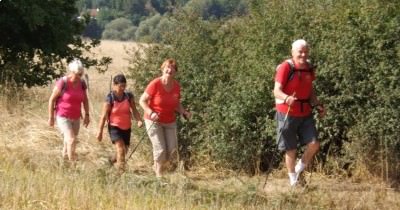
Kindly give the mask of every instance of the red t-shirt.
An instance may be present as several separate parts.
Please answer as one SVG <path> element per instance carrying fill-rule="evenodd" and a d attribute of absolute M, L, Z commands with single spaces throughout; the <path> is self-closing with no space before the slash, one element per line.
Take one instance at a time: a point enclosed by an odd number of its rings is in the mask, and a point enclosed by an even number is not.
<path fill-rule="evenodd" d="M 307 72 L 303 70 L 309 70 L 310 66 L 305 69 L 300 70 L 296 64 L 294 69 L 295 71 L 292 79 L 288 81 L 288 79 L 290 68 L 290 64 L 286 61 L 279 65 L 275 77 L 275 82 L 279 82 L 283 88 L 283 92 L 288 95 L 292 95 L 295 91 L 295 97 L 300 100 L 306 100 L 310 98 L 313 86 L 312 82 L 315 80 L 315 75 L 314 71 L 309 71 Z M 289 116 L 300 117 L 308 116 L 313 111 L 309 103 L 303 103 L 296 101 L 292 106 L 290 111 Z M 276 103 L 276 108 L 278 112 L 286 113 L 288 109 L 288 105 L 284 103 Z"/>
<path fill-rule="evenodd" d="M 146 88 L 145 92 L 150 96 L 149 105 L 150 108 L 159 115 L 159 122 L 164 123 L 171 123 L 175 121 L 176 117 L 175 112 L 178 107 L 180 99 L 180 86 L 178 82 L 174 81 L 173 87 L 170 91 L 166 91 L 161 82 L 161 78 L 157 78 L 152 80 Z M 146 112 L 144 115 L 144 119 L 151 119 Z"/>

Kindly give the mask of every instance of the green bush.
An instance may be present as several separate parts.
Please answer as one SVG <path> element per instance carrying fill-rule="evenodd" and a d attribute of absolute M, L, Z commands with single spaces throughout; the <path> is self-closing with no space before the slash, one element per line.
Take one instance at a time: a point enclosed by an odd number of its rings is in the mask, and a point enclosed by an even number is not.
<path fill-rule="evenodd" d="M 400 5 L 395 1 L 377 1 L 367 2 L 359 0 L 349 2 L 344 0 L 334 1 L 273 1 L 253 0 L 250 6 L 250 14 L 245 17 L 235 18 L 228 21 L 203 21 L 201 17 L 194 14 L 179 13 L 170 19 L 177 27 L 175 34 L 163 34 L 166 46 L 155 45 L 145 50 L 146 55 L 138 60 L 133 60 L 131 75 L 136 81 L 137 88 L 142 90 L 149 80 L 160 73 L 158 67 L 165 58 L 170 57 L 177 59 L 179 67 L 178 79 L 182 86 L 184 104 L 190 106 L 194 115 L 192 120 L 181 125 L 179 135 L 182 155 L 186 158 L 188 164 L 207 164 L 255 173 L 263 162 L 268 166 L 278 165 L 282 158 L 276 150 L 275 139 L 274 100 L 271 94 L 273 86 L 273 78 L 276 65 L 290 56 L 290 45 L 295 39 L 304 38 L 311 44 L 311 60 L 318 65 L 316 87 L 320 99 L 328 110 L 328 117 L 317 121 L 322 147 L 318 157 L 323 165 L 331 156 L 344 169 L 348 168 L 359 159 L 371 168 L 371 172 L 382 171 L 384 166 L 389 176 L 394 177 L 394 172 L 399 166 L 399 128 L 400 120 L 398 106 L 400 98 L 399 94 L 400 16 L 398 12 Z M 382 154 L 381 159 L 386 160 L 387 166 L 376 164 L 375 154 Z"/>
<path fill-rule="evenodd" d="M 161 40 L 158 40 L 156 34 L 155 36 L 155 31 L 162 18 L 161 15 L 157 14 L 145 20 L 141 21 L 136 32 L 136 34 L 137 40 L 147 42 L 158 42 Z"/>
<path fill-rule="evenodd" d="M 124 41 L 131 40 L 135 40 L 135 35 L 137 28 L 133 25 L 131 21 L 125 18 L 119 18 L 112 21 L 105 26 L 105 30 L 103 31 L 102 38 L 105 39 L 121 40 Z"/>

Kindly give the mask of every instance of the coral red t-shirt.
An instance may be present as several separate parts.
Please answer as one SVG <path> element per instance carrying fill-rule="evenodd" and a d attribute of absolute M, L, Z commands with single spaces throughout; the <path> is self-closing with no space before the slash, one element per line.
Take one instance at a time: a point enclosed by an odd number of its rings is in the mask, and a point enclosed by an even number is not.
<path fill-rule="evenodd" d="M 178 82 L 174 80 L 172 89 L 169 91 L 165 90 L 161 82 L 161 78 L 157 78 L 152 80 L 146 88 L 145 92 L 150 96 L 149 105 L 150 108 L 159 115 L 159 122 L 164 123 L 171 123 L 175 121 L 176 117 L 175 112 L 178 107 L 180 99 L 180 86 Z M 146 112 L 144 115 L 144 119 L 151 119 Z"/>
<path fill-rule="evenodd" d="M 110 125 L 115 126 L 123 130 L 127 130 L 131 128 L 131 101 L 132 101 L 134 97 L 132 93 L 130 92 L 124 92 L 123 97 L 119 100 L 117 96 L 112 92 L 107 95 L 106 102 L 111 105 L 110 116 L 109 115 Z"/>
<path fill-rule="evenodd" d="M 307 68 L 300 71 L 297 65 L 295 65 L 293 78 L 287 82 L 288 78 L 290 69 L 290 64 L 286 61 L 279 65 L 275 77 L 275 82 L 279 82 L 283 88 L 283 92 L 288 95 L 293 95 L 294 91 L 296 99 L 306 100 L 310 98 L 312 91 L 313 85 L 312 83 L 315 79 L 315 73 L 311 70 L 309 65 Z M 292 106 L 290 111 L 289 116 L 300 117 L 308 116 L 313 111 L 309 103 L 301 103 L 300 101 L 296 101 Z M 288 109 L 288 105 L 284 103 L 276 103 L 276 108 L 278 112 L 286 113 Z M 305 70 L 309 70 L 311 71 L 303 71 Z"/>

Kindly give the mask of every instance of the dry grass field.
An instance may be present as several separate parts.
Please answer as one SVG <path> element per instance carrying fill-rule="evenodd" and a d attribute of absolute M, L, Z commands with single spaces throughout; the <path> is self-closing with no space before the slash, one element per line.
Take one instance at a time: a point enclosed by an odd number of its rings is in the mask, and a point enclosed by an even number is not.
<path fill-rule="evenodd" d="M 109 56 L 114 59 L 109 72 L 99 75 L 93 70 L 89 70 L 91 84 L 90 89 L 91 123 L 88 128 L 81 128 L 77 150 L 79 162 L 75 168 L 67 167 L 61 158 L 62 139 L 57 129 L 47 126 L 47 102 L 50 92 L 50 87 L 33 89 L 19 95 L 17 100 L 1 98 L 0 107 L 0 210 L 17 209 L 175 209 L 389 209 L 400 209 L 400 192 L 366 173 L 359 176 L 365 179 L 350 179 L 307 172 L 304 178 L 308 184 L 302 187 L 290 188 L 284 170 L 276 170 L 267 178 L 262 174 L 251 177 L 231 171 L 216 170 L 211 168 L 193 168 L 189 171 L 178 170 L 159 180 L 153 174 L 151 168 L 151 151 L 149 142 L 142 129 L 135 129 L 133 137 L 134 144 L 144 137 L 144 141 L 128 162 L 127 171 L 120 176 L 108 162 L 108 157 L 113 153 L 113 148 L 108 138 L 99 143 L 95 138 L 101 104 L 109 88 L 110 76 L 120 72 L 126 72 L 129 65 L 126 49 L 138 48 L 135 43 L 104 41 L 95 51 L 96 56 Z"/>

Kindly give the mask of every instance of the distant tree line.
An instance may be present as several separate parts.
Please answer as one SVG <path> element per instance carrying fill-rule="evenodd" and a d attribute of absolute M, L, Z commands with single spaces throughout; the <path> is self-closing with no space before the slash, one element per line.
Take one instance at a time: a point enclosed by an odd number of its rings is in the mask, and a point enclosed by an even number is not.
<path fill-rule="evenodd" d="M 205 20 L 214 19 L 219 19 L 247 14 L 247 0 L 123 0 L 78 0 L 76 4 L 82 16 L 90 20 L 83 34 L 85 36 L 93 38 L 111 39 L 113 40 L 151 42 L 162 42 L 160 34 L 169 32 L 174 29 L 169 17 L 177 11 L 194 14 Z"/>

